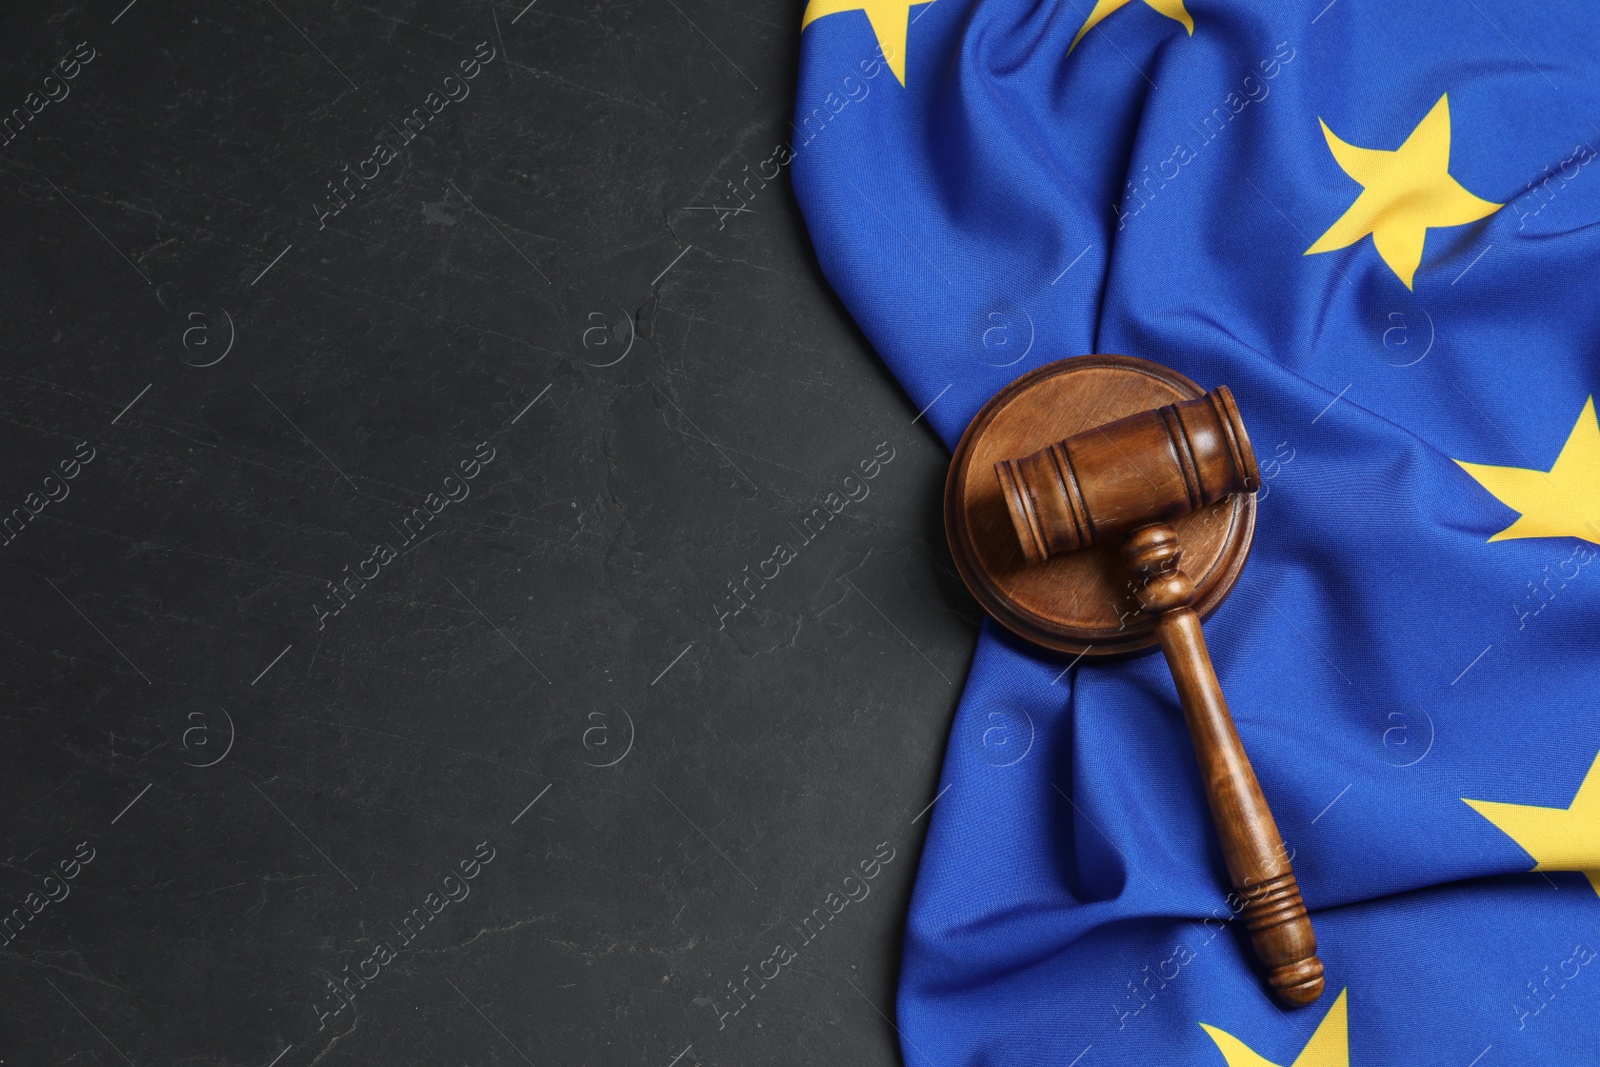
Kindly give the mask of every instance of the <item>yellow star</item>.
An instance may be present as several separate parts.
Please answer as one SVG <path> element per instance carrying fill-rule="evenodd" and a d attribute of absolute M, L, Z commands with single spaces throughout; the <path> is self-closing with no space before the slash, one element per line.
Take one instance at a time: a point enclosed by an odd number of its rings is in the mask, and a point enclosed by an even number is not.
<path fill-rule="evenodd" d="M 1533 871 L 1582 871 L 1596 892 L 1600 895 L 1600 755 L 1597 755 L 1570 804 L 1563 808 L 1463 799 L 1469 805 L 1512 839 L 1537 861 Z"/>
<path fill-rule="evenodd" d="M 1600 544 L 1600 428 L 1592 395 L 1587 401 L 1551 470 L 1544 471 L 1454 461 L 1506 506 L 1520 513 L 1520 517 L 1509 527 L 1489 538 L 1490 542 L 1510 539 L 1572 536 Z"/>
<path fill-rule="evenodd" d="M 1095 7 L 1069 47 L 1068 54 L 1072 51 L 1083 37 L 1093 28 L 1107 17 L 1133 0 L 1097 0 Z M 1189 34 L 1193 36 L 1194 26 L 1192 18 L 1186 10 L 1182 0 L 1143 0 L 1146 4 L 1159 13 L 1184 25 Z"/>
<path fill-rule="evenodd" d="M 1482 199 L 1465 190 L 1448 172 L 1451 134 L 1448 95 L 1443 95 L 1396 151 L 1356 147 L 1340 139 L 1319 119 L 1327 144 L 1340 167 L 1364 188 L 1351 206 L 1304 254 L 1308 255 L 1345 248 L 1371 234 L 1381 258 L 1410 290 L 1419 265 L 1428 228 L 1460 226 L 1486 217 L 1503 206 Z"/>
<path fill-rule="evenodd" d="M 812 22 L 821 17 L 848 11 L 864 11 L 879 43 L 879 50 L 900 84 L 905 85 L 905 55 L 908 34 L 909 8 L 934 0 L 810 0 L 803 15 L 802 31 Z"/>
<path fill-rule="evenodd" d="M 1342 990 L 1291 1067 L 1349 1067 L 1347 1001 L 1347 990 Z M 1278 1067 L 1233 1036 L 1215 1027 L 1202 1023 L 1201 1027 L 1209 1034 L 1225 1058 L 1228 1067 Z"/>

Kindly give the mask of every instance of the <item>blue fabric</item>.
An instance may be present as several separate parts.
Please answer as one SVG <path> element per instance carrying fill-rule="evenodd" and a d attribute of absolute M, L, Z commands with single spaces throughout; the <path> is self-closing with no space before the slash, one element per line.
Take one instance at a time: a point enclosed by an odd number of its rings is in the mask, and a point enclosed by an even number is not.
<path fill-rule="evenodd" d="M 951 735 L 907 926 L 897 1015 L 908 1065 L 1233 1064 L 1202 1023 L 1231 1034 L 1270 1064 L 1291 1065 L 1345 992 L 1349 1064 L 1600 1064 L 1600 895 L 1576 868 L 1600 869 L 1600 819 L 1579 835 L 1581 857 L 1534 874 L 1535 857 L 1464 798 L 1567 808 L 1600 752 L 1600 566 L 1578 535 L 1491 540 L 1519 515 L 1455 461 L 1550 471 L 1600 382 L 1596 274 L 1600 259 L 1600 6 L 1579 0 L 1188 2 L 1192 36 L 1166 1 L 1117 5 L 1077 41 L 1092 4 L 956 0 L 913 6 L 903 47 L 889 17 L 814 0 L 803 36 L 791 176 L 823 269 L 856 321 L 948 447 L 997 389 L 1039 364 L 1086 352 L 1130 353 L 1234 391 L 1266 475 L 1253 553 L 1235 592 L 1206 626 L 1209 645 L 1240 732 L 1289 847 L 1328 969 L 1328 991 L 1315 1006 L 1283 1011 L 1269 1000 L 1226 900 L 1227 882 L 1170 677 L 1159 655 L 1073 666 L 986 623 Z M 1412 288 L 1368 236 L 1340 250 L 1307 253 L 1363 191 L 1336 159 L 1319 122 L 1354 147 L 1395 151 L 1447 94 L 1450 174 L 1472 196 L 1503 206 L 1475 222 L 1429 229 Z M 1598 483 L 1575 505 L 1600 518 Z"/>

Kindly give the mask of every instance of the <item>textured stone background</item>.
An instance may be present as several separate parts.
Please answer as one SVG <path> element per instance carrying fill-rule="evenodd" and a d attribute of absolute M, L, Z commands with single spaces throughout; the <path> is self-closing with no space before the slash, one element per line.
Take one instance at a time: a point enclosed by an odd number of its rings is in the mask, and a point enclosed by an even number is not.
<path fill-rule="evenodd" d="M 801 3 L 682 0 L 366 4 L 301 0 L 93 0 L 87 4 L 9 3 L 0 17 L 0 113 L 24 109 L 0 155 L 0 298 L 5 334 L 0 411 L 0 506 L 13 522 L 0 549 L 4 774 L 0 1058 L 5 1064 L 450 1065 L 897 1064 L 892 1005 L 901 929 L 951 714 L 976 634 L 976 612 L 950 571 L 937 513 L 945 457 L 820 277 L 785 181 L 729 217 L 727 184 L 788 137 Z M 495 58 L 343 210 L 319 220 L 330 182 L 355 167 L 483 41 Z M 474 851 L 494 857 L 340 1012 L 329 983 L 355 971 Z M 884 848 L 894 860 L 809 944 L 792 927 Z M 802 545 L 803 518 L 887 449 L 869 491 Z M 805 947 L 738 1015 L 727 991 L 781 941 Z M 799 551 L 737 616 L 728 586 L 763 564 L 780 540 Z M 328 583 L 362 568 L 384 542 L 399 553 L 334 616 Z M 406 545 L 400 523 L 448 488 L 457 495 Z M 70 81 L 45 81 L 82 41 L 95 54 Z M 444 481 L 463 459 L 494 453 L 472 482 Z"/>

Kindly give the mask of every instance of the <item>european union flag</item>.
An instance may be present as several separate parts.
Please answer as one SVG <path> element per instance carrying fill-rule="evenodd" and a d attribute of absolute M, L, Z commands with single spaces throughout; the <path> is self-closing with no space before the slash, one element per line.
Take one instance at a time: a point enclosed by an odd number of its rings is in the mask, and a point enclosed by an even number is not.
<path fill-rule="evenodd" d="M 1222 684 L 1313 911 L 1329 986 L 1315 1005 L 1285 1012 L 1268 998 L 1246 952 L 1172 685 L 1159 656 L 1073 665 L 987 626 L 954 724 L 908 924 L 897 1017 L 907 1064 L 1084 1067 L 1119 1064 L 1492 1066 L 1600 1061 L 1600 431 L 1592 396 L 1600 382 L 1596 271 L 1600 263 L 1600 6 L 1575 0 L 1298 0 L 1275 4 L 1206 0 L 936 0 L 809 0 L 794 134 L 794 183 L 823 267 L 858 323 L 948 446 L 996 390 L 1037 365 L 1079 353 L 1124 353 L 1165 363 L 1205 386 L 1231 385 L 1262 461 L 1264 484 L 1253 553 L 1237 589 L 1206 627 Z"/>

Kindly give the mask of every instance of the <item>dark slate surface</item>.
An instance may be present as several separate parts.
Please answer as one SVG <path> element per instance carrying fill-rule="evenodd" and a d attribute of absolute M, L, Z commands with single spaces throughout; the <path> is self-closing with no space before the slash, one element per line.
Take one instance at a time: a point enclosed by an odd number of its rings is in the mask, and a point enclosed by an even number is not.
<path fill-rule="evenodd" d="M 0 301 L 6 338 L 0 406 L 0 503 L 12 521 L 0 546 L 4 774 L 0 1058 L 5 1064 L 449 1065 L 896 1064 L 892 1001 L 903 920 L 947 731 L 974 640 L 977 614 L 951 573 L 937 513 L 945 456 L 822 281 L 787 184 L 774 182 L 731 217 L 728 185 L 787 136 L 801 3 L 674 0 L 373 4 L 294 1 L 94 0 L 87 4 L 10 3 L 0 15 L 0 109 L 23 108 L 0 152 Z M 335 214 L 328 183 L 378 170 Z M 727 986 L 778 969 L 740 1012 Z M 778 570 L 739 610 L 730 583 Z M 809 940 L 796 926 L 819 907 L 831 921 Z M 493 52 L 464 86 L 448 72 Z M 428 93 L 467 94 L 430 111 Z"/>

